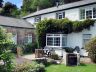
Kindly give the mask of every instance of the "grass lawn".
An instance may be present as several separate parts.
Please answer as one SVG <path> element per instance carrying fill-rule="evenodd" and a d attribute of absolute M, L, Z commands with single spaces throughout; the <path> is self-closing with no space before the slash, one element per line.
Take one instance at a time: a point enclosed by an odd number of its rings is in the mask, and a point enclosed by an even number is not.
<path fill-rule="evenodd" d="M 96 72 L 96 64 L 82 64 L 79 66 L 64 66 L 63 64 L 61 65 L 51 65 L 47 67 L 46 68 L 46 72 Z"/>

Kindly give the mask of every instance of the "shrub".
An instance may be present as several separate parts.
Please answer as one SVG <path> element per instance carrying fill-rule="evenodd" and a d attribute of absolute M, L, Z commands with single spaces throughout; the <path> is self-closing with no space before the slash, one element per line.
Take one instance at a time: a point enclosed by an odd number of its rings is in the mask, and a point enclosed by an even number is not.
<path fill-rule="evenodd" d="M 12 43 L 11 49 L 12 53 L 13 53 L 17 54 L 17 45 L 13 44 Z"/>
<path fill-rule="evenodd" d="M 3 72 L 11 72 L 13 68 L 13 65 L 12 61 L 13 57 L 11 51 L 10 52 L 11 46 L 13 43 L 11 38 L 11 34 L 7 33 L 7 31 L 1 27 L 0 28 L 0 61 L 1 59 L 4 63 L 2 66 L 3 68 L 1 69 L 5 71 Z M 0 66 L 1 67 L 1 64 Z"/>
<path fill-rule="evenodd" d="M 28 53 L 34 53 L 36 51 L 34 50 L 38 48 L 37 42 L 33 42 L 35 43 L 30 43 L 26 45 L 25 46 L 23 49 L 25 54 Z"/>
<path fill-rule="evenodd" d="M 84 22 L 78 21 L 74 21 L 73 24 L 73 31 L 75 32 L 79 32 L 83 30 L 83 28 L 82 23 Z"/>
<path fill-rule="evenodd" d="M 38 64 L 35 62 L 29 63 L 31 62 L 25 62 L 21 64 L 16 64 L 14 71 L 15 72 L 44 72 L 45 70 L 45 66 L 42 64 Z"/>
<path fill-rule="evenodd" d="M 58 60 L 59 58 L 59 56 L 58 55 L 54 53 L 54 54 L 51 55 L 51 58 L 55 60 Z"/>
<path fill-rule="evenodd" d="M 92 60 L 92 61 L 96 63 L 96 37 L 92 39 L 85 45 L 86 50 L 89 52 L 89 56 Z"/>
<path fill-rule="evenodd" d="M 46 43 L 46 33 L 52 33 L 56 32 L 54 33 L 58 32 L 56 33 L 61 32 L 65 34 L 68 34 L 74 32 L 79 32 L 83 30 L 84 29 L 89 29 L 90 27 L 90 26 L 94 25 L 94 22 L 96 21 L 88 19 L 83 21 L 71 21 L 66 18 L 64 19 L 57 20 L 55 19 L 47 19 L 43 20 L 38 23 L 37 24 L 36 28 L 38 43 L 39 41 L 39 46 L 40 48 L 45 47 Z"/>
<path fill-rule="evenodd" d="M 64 48 L 66 52 L 71 53 L 73 53 L 74 49 L 72 48 L 66 47 Z"/>

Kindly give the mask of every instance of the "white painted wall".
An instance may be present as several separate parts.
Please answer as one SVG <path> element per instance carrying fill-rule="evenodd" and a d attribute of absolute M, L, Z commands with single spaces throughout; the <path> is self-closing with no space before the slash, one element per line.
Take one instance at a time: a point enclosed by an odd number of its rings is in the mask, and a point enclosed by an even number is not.
<path fill-rule="evenodd" d="M 96 3 L 95 5 L 91 5 L 77 8 L 67 10 L 63 10 L 65 11 L 65 17 L 73 21 L 80 20 L 80 9 L 83 8 L 90 9 L 94 7 L 96 7 Z M 41 15 L 41 20 L 42 20 L 46 19 L 44 18 L 51 19 L 49 18 L 56 19 L 56 12 L 52 13 L 50 13 Z M 36 19 L 34 19 L 35 17 L 36 16 L 25 19 L 32 24 L 36 23 L 35 22 L 34 20 Z"/>
<path fill-rule="evenodd" d="M 42 20 L 46 19 L 44 18 L 51 19 L 49 18 L 55 19 L 56 17 L 56 13 L 49 13 L 51 14 L 46 14 L 42 15 L 41 21 Z"/>
<path fill-rule="evenodd" d="M 68 42 L 67 41 L 67 46 L 75 48 L 73 47 L 78 46 L 81 48 L 82 48 L 83 44 L 83 34 L 91 34 L 92 36 L 92 38 L 96 36 L 96 22 L 93 27 L 92 25 L 90 28 L 90 30 L 86 29 L 81 32 L 77 33 L 74 33 L 68 34 L 67 40 Z"/>
<path fill-rule="evenodd" d="M 95 37 L 96 35 L 96 22 L 95 25 L 90 28 L 90 30 L 86 30 L 88 29 L 81 31 L 83 32 L 75 33 L 68 34 L 67 45 L 69 47 L 75 48 L 75 46 L 79 46 L 81 49 L 83 45 L 83 36 L 82 38 L 83 34 L 92 34 L 92 37 Z M 95 7 L 96 7 L 96 3 L 95 5 L 91 5 L 77 8 L 66 10 L 65 11 L 65 17 L 73 21 L 78 20 L 80 20 L 80 8 L 92 9 L 90 8 Z M 43 20 L 45 18 L 50 19 L 51 18 L 55 19 L 56 17 L 56 12 L 55 12 L 53 13 L 52 13 L 41 15 L 41 20 Z M 26 21 L 31 22 L 29 23 L 34 24 L 35 20 L 34 22 L 34 17 L 30 17 L 32 18 L 27 18 Z M 83 53 L 85 53 L 85 51 L 83 50 L 81 50 L 81 54 L 88 55 Z M 58 53 L 60 56 L 61 52 L 60 50 L 55 52 Z"/>
<path fill-rule="evenodd" d="M 90 30 L 86 29 L 81 32 L 77 33 L 74 33 L 68 34 L 67 39 L 67 46 L 69 47 L 76 48 L 74 47 L 79 46 L 81 48 L 83 47 L 83 34 L 91 34 L 92 35 L 91 39 L 92 38 L 96 36 L 96 22 L 93 27 L 92 25 L 90 28 Z M 88 54 L 87 52 L 86 54 L 86 50 L 82 49 L 81 49 L 80 54 L 84 56 L 87 56 Z"/>
<path fill-rule="evenodd" d="M 79 8 L 75 8 L 75 9 L 66 10 L 65 13 L 65 17 L 69 19 L 70 20 L 74 21 L 79 20 L 79 10 L 80 12 Z"/>

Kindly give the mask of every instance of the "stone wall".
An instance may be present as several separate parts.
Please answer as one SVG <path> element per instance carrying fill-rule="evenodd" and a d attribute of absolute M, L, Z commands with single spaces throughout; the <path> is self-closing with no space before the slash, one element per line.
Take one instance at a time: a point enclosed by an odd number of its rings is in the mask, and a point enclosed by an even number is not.
<path fill-rule="evenodd" d="M 7 31 L 8 33 L 17 34 L 17 44 L 20 44 L 21 45 L 25 43 L 24 40 L 25 42 L 25 38 L 28 34 L 32 34 L 32 43 L 36 42 L 35 41 L 35 36 L 36 38 L 35 33 L 35 29 L 22 28 L 12 27 L 4 27 Z"/>

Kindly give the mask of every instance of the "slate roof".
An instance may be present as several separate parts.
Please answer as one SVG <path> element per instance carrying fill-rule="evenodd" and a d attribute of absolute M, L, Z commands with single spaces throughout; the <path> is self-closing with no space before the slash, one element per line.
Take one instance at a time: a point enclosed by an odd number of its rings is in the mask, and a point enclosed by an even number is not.
<path fill-rule="evenodd" d="M 96 0 L 81 0 L 83 1 L 79 1 L 67 4 L 61 5 L 57 7 L 53 7 L 41 10 L 30 14 L 22 18 L 25 18 L 26 20 L 26 18 L 35 16 L 44 14 L 52 12 L 54 12 L 62 10 L 70 9 L 76 7 L 82 6 L 90 4 L 96 4 Z"/>
<path fill-rule="evenodd" d="M 0 26 L 5 26 L 14 27 L 27 28 L 34 28 L 31 24 L 26 21 L 22 19 L 12 18 L 10 17 L 0 16 Z"/>

